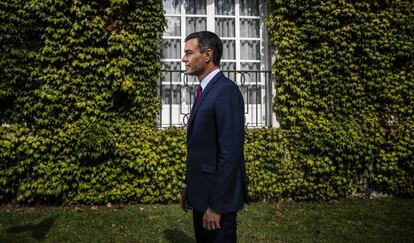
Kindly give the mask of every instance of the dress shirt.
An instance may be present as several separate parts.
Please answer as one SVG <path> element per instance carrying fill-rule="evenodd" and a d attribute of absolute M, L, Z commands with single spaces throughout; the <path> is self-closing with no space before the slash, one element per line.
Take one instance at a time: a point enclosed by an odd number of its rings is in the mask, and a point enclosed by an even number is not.
<path fill-rule="evenodd" d="M 220 69 L 218 68 L 216 69 L 211 72 L 202 80 L 200 84 L 202 88 L 202 91 L 203 93 L 205 88 L 215 75 L 220 72 Z"/>

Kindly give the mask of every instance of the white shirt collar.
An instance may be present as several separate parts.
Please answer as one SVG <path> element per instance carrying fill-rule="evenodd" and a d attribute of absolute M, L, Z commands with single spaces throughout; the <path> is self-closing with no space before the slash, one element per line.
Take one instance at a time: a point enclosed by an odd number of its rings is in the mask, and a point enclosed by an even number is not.
<path fill-rule="evenodd" d="M 202 88 L 202 90 L 203 92 L 205 88 L 215 75 L 220 72 L 220 69 L 218 68 L 216 69 L 211 72 L 202 80 L 200 84 Z"/>

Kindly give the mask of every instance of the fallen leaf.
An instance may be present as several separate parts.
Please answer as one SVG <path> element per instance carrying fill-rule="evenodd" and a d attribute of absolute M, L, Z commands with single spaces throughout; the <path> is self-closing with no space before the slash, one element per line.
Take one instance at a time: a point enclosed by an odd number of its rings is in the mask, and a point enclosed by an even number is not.
<path fill-rule="evenodd" d="M 91 210 L 96 211 L 100 210 L 98 208 L 98 206 L 94 205 L 95 206 L 91 206 Z"/>
<path fill-rule="evenodd" d="M 106 208 L 112 208 L 112 205 L 109 201 L 106 205 Z"/>
<path fill-rule="evenodd" d="M 284 216 L 282 212 L 278 211 L 278 213 L 277 211 L 275 215 L 277 215 L 275 216 L 280 218 Z"/>
<path fill-rule="evenodd" d="M 148 217 L 149 220 L 153 220 L 157 219 L 157 216 L 155 215 L 151 215 L 151 213 Z"/>
<path fill-rule="evenodd" d="M 141 207 L 139 209 L 141 212 L 145 210 L 143 209 L 145 208 Z"/>

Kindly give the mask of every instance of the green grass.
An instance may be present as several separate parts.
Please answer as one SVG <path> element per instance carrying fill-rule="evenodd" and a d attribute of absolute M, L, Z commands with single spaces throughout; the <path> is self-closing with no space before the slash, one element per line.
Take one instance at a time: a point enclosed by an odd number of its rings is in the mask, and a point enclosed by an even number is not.
<path fill-rule="evenodd" d="M 253 203 L 247 206 L 238 214 L 238 236 L 239 242 L 414 242 L 414 199 L 402 199 L 388 198 L 379 200 L 350 200 L 335 202 L 293 202 Z M 129 206 L 108 208 L 101 206 L 94 210 L 89 206 L 72 207 L 10 207 L 4 206 L 0 208 L 0 242 L 160 242 L 194 242 L 192 227 L 191 214 L 181 212 L 178 205 L 127 205 Z"/>

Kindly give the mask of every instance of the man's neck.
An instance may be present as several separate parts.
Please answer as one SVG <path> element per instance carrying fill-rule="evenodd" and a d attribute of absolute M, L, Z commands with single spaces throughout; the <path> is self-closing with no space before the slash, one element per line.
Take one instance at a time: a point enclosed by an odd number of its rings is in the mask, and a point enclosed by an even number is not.
<path fill-rule="evenodd" d="M 219 68 L 218 66 L 213 65 L 209 65 L 202 74 L 198 75 L 197 77 L 200 83 L 208 74 L 209 74 L 213 71 Z"/>

